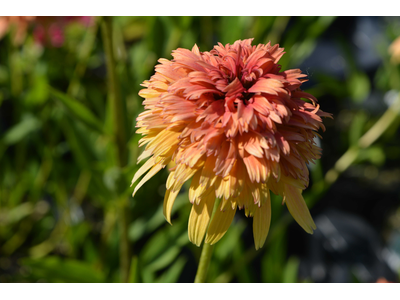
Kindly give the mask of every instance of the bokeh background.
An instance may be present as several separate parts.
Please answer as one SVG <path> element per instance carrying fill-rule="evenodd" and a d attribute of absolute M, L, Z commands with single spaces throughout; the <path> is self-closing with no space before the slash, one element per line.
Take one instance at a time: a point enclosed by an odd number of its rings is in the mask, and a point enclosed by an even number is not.
<path fill-rule="evenodd" d="M 400 267 L 400 122 L 399 108 L 400 76 L 399 46 L 390 46 L 400 34 L 400 17 L 234 17 L 165 17 L 154 17 L 43 17 L 20 19 L 0 18 L 0 282 L 193 282 L 201 250 L 187 239 L 187 225 L 190 208 L 187 189 L 183 188 L 175 203 L 171 227 L 164 219 L 162 209 L 167 171 L 162 171 L 143 186 L 132 199 L 130 182 L 137 168 L 136 161 L 141 151 L 137 144 L 140 136 L 135 134 L 135 119 L 143 109 L 138 93 L 141 82 L 150 78 L 158 58 L 171 58 L 171 51 L 179 47 L 191 49 L 196 42 L 201 51 L 209 51 L 217 43 L 232 43 L 238 39 L 254 38 L 254 44 L 271 42 L 285 48 L 286 53 L 280 61 L 283 69 L 300 68 L 310 79 L 301 88 L 317 97 L 322 109 L 333 114 L 334 119 L 325 119 L 326 131 L 319 142 L 323 150 L 322 159 L 310 167 L 310 187 L 303 193 L 319 229 L 309 236 L 293 220 L 279 197 L 273 195 L 271 231 L 263 248 L 255 252 L 252 233 L 252 220 L 239 211 L 227 233 L 215 246 L 208 278 L 210 282 L 398 282 Z M 124 110 L 125 151 L 115 137 L 115 125 L 110 97 L 107 35 L 112 37 L 111 46 L 115 61 L 111 66 Z M 124 164 L 118 158 L 121 150 L 127 156 Z"/>

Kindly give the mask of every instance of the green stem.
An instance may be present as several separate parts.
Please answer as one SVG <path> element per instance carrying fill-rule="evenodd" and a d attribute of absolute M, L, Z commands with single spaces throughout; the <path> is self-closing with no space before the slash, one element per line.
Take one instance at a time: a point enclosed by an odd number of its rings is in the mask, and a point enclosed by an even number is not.
<path fill-rule="evenodd" d="M 290 17 L 286 16 L 277 16 L 275 19 L 270 32 L 266 40 L 267 42 L 271 41 L 272 44 L 278 43 L 280 40 L 282 34 L 287 26 L 288 23 L 290 19 Z"/>
<path fill-rule="evenodd" d="M 108 74 L 108 100 L 111 104 L 113 119 L 113 132 L 118 151 L 118 158 L 120 167 L 125 167 L 127 163 L 127 146 L 126 120 L 125 114 L 126 110 L 126 104 L 122 99 L 120 95 L 118 80 L 116 72 L 116 66 L 113 45 L 113 37 L 112 17 L 103 17 L 102 28 L 104 48 L 106 55 L 106 63 Z"/>
<path fill-rule="evenodd" d="M 127 140 L 125 115 L 126 111 L 126 103 L 121 99 L 116 71 L 116 66 L 113 45 L 113 34 L 112 17 L 104 17 L 102 23 L 102 34 L 106 59 L 106 63 L 108 74 L 108 100 L 112 109 L 113 125 L 113 136 L 117 151 L 117 158 L 120 169 L 127 165 Z M 120 260 L 121 282 L 128 282 L 130 274 L 131 253 L 128 235 L 128 229 L 129 225 L 128 216 L 128 198 L 122 195 L 118 199 L 119 217 L 120 235 Z"/>
<path fill-rule="evenodd" d="M 121 200 L 121 205 L 119 209 L 119 226 L 121 231 L 120 244 L 120 260 L 121 278 L 122 282 L 129 282 L 130 275 L 131 253 L 128 234 L 129 223 L 128 208 L 128 204 L 127 197 L 123 197 Z"/>
<path fill-rule="evenodd" d="M 400 93 L 397 98 L 393 103 L 373 126 L 359 139 L 357 145 L 348 149 L 339 159 L 335 164 L 334 167 L 327 172 L 325 178 L 325 182 L 328 187 L 336 181 L 340 174 L 344 172 L 349 166 L 353 164 L 358 157 L 361 149 L 365 149 L 371 146 L 394 122 L 399 116 L 400 112 Z"/>
<path fill-rule="evenodd" d="M 10 35 L 9 44 L 9 53 L 10 75 L 10 84 L 11 94 L 14 98 L 18 98 L 20 95 L 23 89 L 23 72 L 21 66 L 21 62 L 20 64 L 21 59 L 18 46 L 16 45 L 11 37 L 15 35 Z"/>
<path fill-rule="evenodd" d="M 80 46 L 78 54 L 78 61 L 71 79 L 67 90 L 67 94 L 75 98 L 79 92 L 80 86 L 80 80 L 86 71 L 87 65 L 89 58 L 94 46 L 98 29 L 98 24 L 102 17 L 98 17 L 96 21 L 93 25 L 88 28 L 85 36 Z"/>
<path fill-rule="evenodd" d="M 359 154 L 360 150 L 358 147 L 351 147 L 338 159 L 333 168 L 328 171 L 325 176 L 325 182 L 329 185 L 333 184 L 337 179 L 341 173 L 345 171 L 357 158 Z"/>
<path fill-rule="evenodd" d="M 377 140 L 393 123 L 399 116 L 400 112 L 400 93 L 397 98 L 386 111 L 376 123 L 360 138 L 358 144 L 360 148 L 367 148 Z"/>
<path fill-rule="evenodd" d="M 195 279 L 194 283 L 205 283 L 209 266 L 211 259 L 214 246 L 204 242 L 203 246 L 199 263 L 198 268 Z"/>

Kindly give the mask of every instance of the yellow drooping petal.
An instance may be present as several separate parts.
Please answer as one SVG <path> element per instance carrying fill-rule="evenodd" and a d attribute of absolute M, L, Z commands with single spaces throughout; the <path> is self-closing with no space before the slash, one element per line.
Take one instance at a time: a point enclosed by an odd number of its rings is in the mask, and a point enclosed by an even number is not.
<path fill-rule="evenodd" d="M 180 133 L 178 132 L 171 131 L 167 130 L 165 130 L 161 132 L 147 145 L 146 150 L 151 150 L 153 151 L 153 155 L 156 157 L 162 154 L 172 148 L 175 148 L 179 141 L 177 138 L 178 137 Z"/>
<path fill-rule="evenodd" d="M 175 173 L 175 171 L 171 171 L 169 174 L 169 175 L 166 182 L 166 189 L 168 190 L 172 188 L 175 184 L 175 182 L 176 182 L 174 177 Z"/>
<path fill-rule="evenodd" d="M 137 163 L 140 163 L 143 159 L 147 158 L 152 155 L 152 151 L 150 150 L 144 150 L 138 158 L 137 161 Z"/>
<path fill-rule="evenodd" d="M 164 165 L 159 164 L 155 164 L 151 169 L 143 178 L 138 184 L 135 188 L 133 193 L 132 196 L 133 198 L 138 189 L 152 177 L 164 167 Z"/>
<path fill-rule="evenodd" d="M 199 204 L 193 204 L 189 218 L 188 228 L 188 232 L 189 240 L 198 246 L 200 246 L 205 234 L 210 220 L 214 205 L 215 199 L 215 195 L 212 191 L 202 198 Z"/>
<path fill-rule="evenodd" d="M 213 185 L 218 176 L 215 175 L 215 172 L 213 172 L 214 166 L 215 168 L 216 157 L 214 156 L 209 156 L 205 161 L 204 167 L 199 180 L 200 184 L 208 188 L 208 187 Z"/>
<path fill-rule="evenodd" d="M 316 226 L 311 216 L 311 215 L 302 195 L 302 190 L 290 185 L 286 184 L 284 192 L 284 201 L 285 201 L 289 211 L 298 224 L 308 233 L 311 235 L 316 228 Z"/>
<path fill-rule="evenodd" d="M 136 182 L 139 177 L 140 177 L 146 172 L 155 164 L 155 160 L 154 157 L 152 157 L 146 161 L 147 162 L 143 164 L 135 174 L 132 180 L 131 185 L 132 186 L 134 182 Z"/>
<path fill-rule="evenodd" d="M 200 176 L 202 171 L 202 169 L 199 169 L 195 174 L 192 179 L 192 181 L 189 190 L 189 201 L 193 204 L 198 196 L 197 190 L 198 191 L 201 187 L 199 181 Z"/>
<path fill-rule="evenodd" d="M 282 176 L 281 181 L 287 185 L 289 185 L 293 186 L 298 189 L 304 190 L 307 186 L 304 185 L 304 182 L 300 181 L 302 180 L 297 180 L 292 178 L 288 176 Z"/>
<path fill-rule="evenodd" d="M 256 209 L 254 214 L 253 221 L 253 233 L 255 245 L 255 249 L 257 250 L 263 246 L 264 244 L 269 231 L 271 219 L 271 208 L 270 197 L 267 197 L 267 199 L 265 203 L 260 207 Z"/>
<path fill-rule="evenodd" d="M 223 202 L 222 200 L 212 219 L 208 230 L 206 238 L 206 242 L 212 245 L 219 241 L 223 236 L 226 232 L 230 226 L 233 220 L 234 216 L 236 212 L 236 205 L 234 209 L 230 206 L 225 206 L 225 210 L 221 210 Z"/>
<path fill-rule="evenodd" d="M 156 90 L 152 89 L 141 89 L 143 90 L 139 91 L 139 96 L 143 97 L 144 98 L 149 98 L 158 97 L 160 96 L 160 92 Z"/>
<path fill-rule="evenodd" d="M 179 184 L 174 190 L 170 189 L 167 190 L 164 197 L 163 209 L 163 213 L 167 222 L 171 224 L 172 226 L 171 219 L 171 214 L 173 205 L 178 194 L 182 186 L 182 184 Z"/>
<path fill-rule="evenodd" d="M 194 167 L 196 168 L 191 168 L 187 166 L 184 164 L 178 164 L 176 169 L 174 173 L 174 179 L 177 184 L 182 184 L 194 176 L 194 175 L 202 165 Z"/>
<path fill-rule="evenodd" d="M 244 208 L 246 217 L 250 216 L 249 215 L 249 207 L 253 201 L 253 196 L 248 186 L 248 184 L 244 184 L 243 188 L 241 192 L 237 198 L 237 203 L 240 209 Z"/>
<path fill-rule="evenodd" d="M 231 195 L 231 193 L 230 176 L 226 176 L 226 177 L 218 181 L 219 184 L 215 186 L 217 187 L 215 191 L 216 193 L 216 197 L 221 198 L 229 199 Z M 233 190 L 232 193 L 233 195 Z"/>

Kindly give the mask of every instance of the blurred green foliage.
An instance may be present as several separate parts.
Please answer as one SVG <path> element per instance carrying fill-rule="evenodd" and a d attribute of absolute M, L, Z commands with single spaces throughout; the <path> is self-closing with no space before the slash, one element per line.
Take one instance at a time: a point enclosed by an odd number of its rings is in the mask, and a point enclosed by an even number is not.
<path fill-rule="evenodd" d="M 193 282 L 201 249 L 190 243 L 187 236 L 187 225 L 190 208 L 185 187 L 175 202 L 172 227 L 163 219 L 162 204 L 167 173 L 162 171 L 140 189 L 134 199 L 130 195 L 133 189 L 129 184 L 137 168 L 136 161 L 141 151 L 137 145 L 139 138 L 135 133 L 135 119 L 143 109 L 138 93 L 142 82 L 151 76 L 158 58 L 171 58 L 171 51 L 179 47 L 191 49 L 195 43 L 204 51 L 211 50 L 215 43 L 233 43 L 236 39 L 254 38 L 254 44 L 271 42 L 284 46 L 286 53 L 281 60 L 282 68 L 298 68 L 313 52 L 320 38 L 337 20 L 333 17 L 114 17 L 112 43 L 115 56 L 115 66 L 121 97 L 126 107 L 128 164 L 122 168 L 117 162 L 118 145 L 113 137 L 114 127 L 111 107 L 107 97 L 107 72 L 101 27 L 102 18 L 96 18 L 90 27 L 75 23 L 66 24 L 64 45 L 58 48 L 47 45 L 38 45 L 30 31 L 21 47 L 13 44 L 8 34 L 0 42 L 0 282 L 121 282 L 120 243 L 124 228 L 119 225 L 121 207 L 125 208 L 128 220 L 127 236 L 130 248 L 128 269 L 130 282 Z M 311 170 L 312 182 L 317 183 L 304 194 L 311 205 L 321 199 L 331 183 L 323 176 L 348 148 L 357 146 L 359 140 L 380 116 L 367 111 L 362 107 L 374 86 L 383 91 L 400 90 L 399 67 L 391 64 L 387 51 L 388 42 L 376 45 L 383 63 L 373 77 L 357 66 L 355 55 L 342 40 L 340 30 L 333 38 L 344 52 L 344 60 L 348 70 L 341 79 L 324 72 L 312 72 L 312 80 L 316 82 L 309 91 L 319 98 L 323 110 L 336 113 L 335 121 L 325 120 L 330 134 L 321 144 L 327 156 Z M 256 252 L 252 243 L 251 222 L 240 213 L 223 239 L 216 245 L 209 272 L 209 281 L 261 282 L 296 282 L 309 280 L 298 276 L 299 258 L 288 253 L 287 226 L 292 221 L 278 196 L 273 198 L 271 233 L 264 248 Z M 362 150 L 353 163 L 380 168 L 388 157 L 400 162 L 399 143 L 393 140 L 400 122 L 398 118 L 377 144 Z M 390 41 L 400 34 L 398 19 L 388 19 L 385 39 Z"/>

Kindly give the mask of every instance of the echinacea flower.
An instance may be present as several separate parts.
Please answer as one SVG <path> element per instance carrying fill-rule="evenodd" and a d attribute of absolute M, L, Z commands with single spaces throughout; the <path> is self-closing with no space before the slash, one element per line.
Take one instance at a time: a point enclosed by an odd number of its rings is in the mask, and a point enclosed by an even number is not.
<path fill-rule="evenodd" d="M 245 215 L 253 218 L 253 231 L 256 250 L 262 247 L 268 234 L 271 218 L 270 192 L 281 195 L 292 216 L 306 232 L 311 233 L 316 227 L 301 193 L 308 185 L 310 175 L 306 165 L 320 157 L 321 149 L 313 142 L 319 128 L 325 130 L 321 117 L 331 116 L 321 110 L 315 97 L 299 89 L 306 76 L 298 69 L 283 71 L 278 63 L 284 52 L 278 45 L 251 45 L 252 38 L 223 46 L 220 42 L 211 52 L 200 52 L 196 45 L 190 50 L 180 48 L 172 52 L 173 60 L 160 59 L 154 74 L 149 81 L 144 81 L 139 95 L 144 98 L 145 111 L 137 117 L 138 132 L 145 136 L 139 141 L 139 146 L 148 144 L 138 160 L 148 159 L 135 175 L 131 184 L 147 172 L 135 188 L 134 193 L 148 180 L 172 161 L 175 165 L 171 169 L 166 184 L 167 189 L 164 200 L 164 214 L 167 221 L 171 224 L 171 210 L 176 197 L 184 183 L 190 179 L 189 199 L 193 206 L 189 217 L 188 232 L 190 241 L 199 246 L 206 234 L 205 242 L 213 244 L 220 240 L 230 226 L 237 209 L 244 209 Z M 211 220 L 216 198 L 222 199 Z"/>

